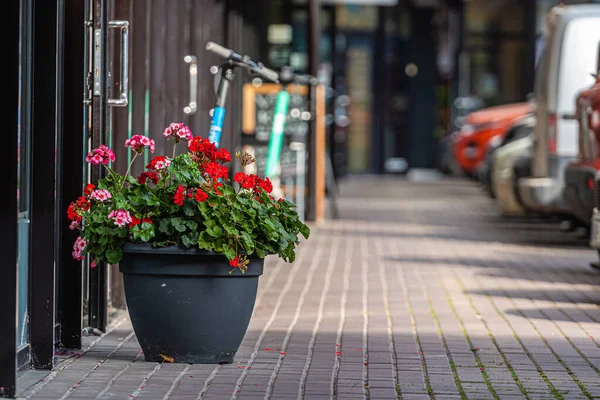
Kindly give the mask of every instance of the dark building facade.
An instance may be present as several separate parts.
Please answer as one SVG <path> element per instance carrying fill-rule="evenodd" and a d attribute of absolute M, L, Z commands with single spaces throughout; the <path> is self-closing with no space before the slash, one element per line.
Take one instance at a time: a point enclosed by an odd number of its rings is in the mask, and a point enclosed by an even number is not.
<path fill-rule="evenodd" d="M 70 230 L 65 211 L 70 201 L 81 195 L 84 185 L 101 177 L 88 169 L 83 159 L 90 149 L 104 143 L 115 149 L 117 157 L 116 169 L 124 172 L 128 160 L 121 143 L 133 134 L 142 134 L 161 140 L 163 131 L 170 122 L 183 121 L 198 135 L 207 135 L 214 98 L 214 77 L 208 72 L 211 66 L 219 63 L 219 58 L 204 51 L 206 42 L 213 41 L 254 57 L 261 54 L 260 36 L 268 1 L 252 2 L 229 0 L 134 1 L 130 0 L 11 0 L 6 2 L 9 53 L 5 92 L 8 97 L 5 155 L 1 161 L 7 187 L 3 190 L 0 225 L 6 234 L 0 245 L 4 255 L 0 268 L 0 291 L 3 295 L 0 314 L 0 397 L 13 397 L 21 388 L 19 382 L 30 370 L 52 370 L 56 348 L 80 348 L 83 335 L 104 330 L 118 310 L 124 308 L 121 279 L 116 266 L 100 266 L 90 270 L 88 260 L 79 263 L 70 256 L 77 234 Z M 236 148 L 241 128 L 241 86 L 248 78 L 240 75 L 233 86 L 228 103 L 228 116 L 221 143 L 232 150 Z"/>

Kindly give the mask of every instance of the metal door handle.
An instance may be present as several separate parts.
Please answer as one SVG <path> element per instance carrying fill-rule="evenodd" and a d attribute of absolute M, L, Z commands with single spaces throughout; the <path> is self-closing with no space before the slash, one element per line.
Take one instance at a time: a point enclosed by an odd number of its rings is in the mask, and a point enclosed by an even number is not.
<path fill-rule="evenodd" d="M 198 107 L 197 104 L 197 57 L 190 55 L 186 55 L 183 60 L 189 65 L 190 85 L 190 101 L 188 105 L 184 107 L 184 114 L 192 114 L 196 113 Z"/>
<path fill-rule="evenodd" d="M 108 26 L 111 28 L 120 28 L 121 32 L 121 48 L 120 79 L 121 77 L 120 86 L 120 94 L 118 99 L 108 99 L 108 104 L 112 106 L 118 106 L 122 107 L 128 105 L 128 67 L 129 55 L 128 46 L 129 42 L 128 38 L 129 32 L 129 21 L 116 21 L 109 21 Z"/>

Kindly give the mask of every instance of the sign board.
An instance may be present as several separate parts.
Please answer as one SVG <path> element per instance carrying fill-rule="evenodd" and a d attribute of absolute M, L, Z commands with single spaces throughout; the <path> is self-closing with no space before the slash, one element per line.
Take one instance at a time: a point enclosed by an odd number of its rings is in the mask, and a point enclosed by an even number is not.
<path fill-rule="evenodd" d="M 242 146 L 250 146 L 256 160 L 255 166 L 256 170 L 250 172 L 264 175 L 267 152 L 273 119 L 275 100 L 281 86 L 277 84 L 263 84 L 256 88 L 251 82 L 244 85 L 243 97 Z M 291 95 L 285 129 L 283 149 L 280 158 L 281 171 L 280 169 L 281 184 L 284 184 L 286 180 L 295 179 L 298 172 L 298 148 L 307 146 L 308 133 L 310 126 L 310 103 L 308 87 L 299 85 L 288 85 L 288 91 Z"/>

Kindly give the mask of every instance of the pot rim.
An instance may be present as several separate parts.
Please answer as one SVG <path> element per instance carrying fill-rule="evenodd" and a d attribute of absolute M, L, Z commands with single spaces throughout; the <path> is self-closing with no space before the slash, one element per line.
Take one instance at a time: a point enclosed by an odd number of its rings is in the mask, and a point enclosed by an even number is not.
<path fill-rule="evenodd" d="M 123 254 L 145 254 L 149 253 L 158 254 L 187 255 L 197 255 L 221 257 L 227 257 L 222 253 L 218 253 L 210 250 L 200 249 L 196 247 L 189 248 L 179 245 L 180 246 L 171 245 L 163 247 L 155 247 L 150 243 L 141 243 L 127 242 L 122 246 Z M 254 253 L 247 258 L 254 259 L 261 259 Z M 244 251 L 239 251 L 238 254 L 246 256 L 248 252 Z M 267 253 L 266 256 L 273 255 L 273 253 Z"/>

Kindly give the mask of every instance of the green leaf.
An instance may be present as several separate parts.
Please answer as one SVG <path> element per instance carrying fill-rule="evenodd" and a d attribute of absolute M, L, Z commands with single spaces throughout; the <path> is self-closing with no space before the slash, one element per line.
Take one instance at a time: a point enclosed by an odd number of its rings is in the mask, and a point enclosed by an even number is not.
<path fill-rule="evenodd" d="M 239 223 L 244 220 L 244 214 L 240 211 L 235 209 L 233 210 L 232 210 L 230 215 L 232 220 L 237 223 Z M 253 210 L 252 210 L 252 211 L 256 212 Z"/>
<path fill-rule="evenodd" d="M 247 232 L 241 232 L 241 237 L 243 245 L 245 249 L 248 253 L 249 255 L 253 253 L 255 248 L 253 239 L 250 236 Z"/>
<path fill-rule="evenodd" d="M 257 246 L 255 249 L 256 255 L 260 258 L 265 258 L 266 255 L 263 249 L 262 248 Z"/>
<path fill-rule="evenodd" d="M 109 264 L 117 264 L 121 259 L 123 254 L 122 250 L 119 248 L 115 249 L 107 249 L 106 253 L 106 258 Z"/>
<path fill-rule="evenodd" d="M 186 220 L 185 223 L 190 229 L 195 231 L 198 227 L 198 223 L 196 221 L 190 220 Z"/>
<path fill-rule="evenodd" d="M 192 246 L 198 242 L 199 234 L 196 232 L 189 232 L 181 237 L 183 245 L 188 248 L 192 247 Z"/>
<path fill-rule="evenodd" d="M 307 225 L 303 224 L 300 227 L 300 232 L 306 240 L 307 239 L 308 239 L 310 235 L 311 232 L 309 227 Z"/>
<path fill-rule="evenodd" d="M 224 223 L 223 226 L 223 228 L 228 234 L 237 236 L 239 233 L 238 229 L 236 229 L 234 225 L 230 223 Z"/>
<path fill-rule="evenodd" d="M 236 252 L 234 248 L 230 247 L 223 246 L 223 252 L 227 258 L 231 260 L 232 259 L 236 257 Z"/>
<path fill-rule="evenodd" d="M 171 225 L 179 232 L 185 232 L 186 230 L 186 226 L 185 221 L 180 218 L 176 217 L 175 217 L 171 219 Z"/>
<path fill-rule="evenodd" d="M 194 216 L 196 213 L 196 207 L 193 206 L 190 202 L 186 202 L 183 207 L 184 214 L 187 216 Z"/>
<path fill-rule="evenodd" d="M 224 196 L 235 194 L 233 187 L 227 185 L 223 185 L 220 189 Z"/>
<path fill-rule="evenodd" d="M 208 228 L 207 230 L 208 234 L 216 238 L 220 237 L 223 235 L 223 231 L 219 226 L 215 226 L 211 228 Z"/>

